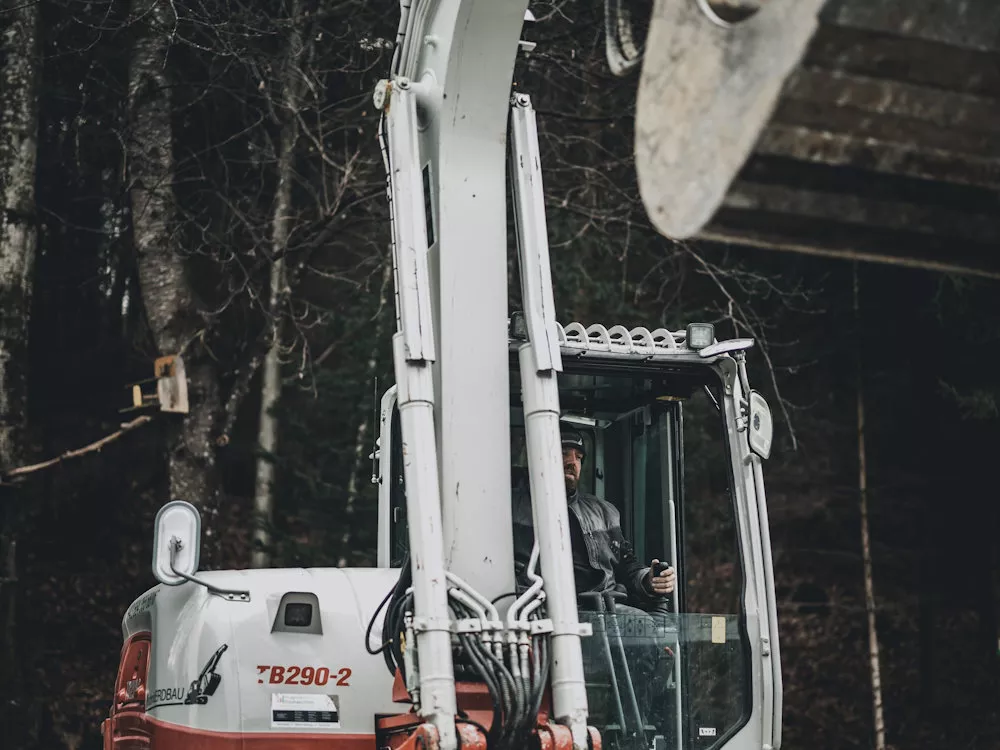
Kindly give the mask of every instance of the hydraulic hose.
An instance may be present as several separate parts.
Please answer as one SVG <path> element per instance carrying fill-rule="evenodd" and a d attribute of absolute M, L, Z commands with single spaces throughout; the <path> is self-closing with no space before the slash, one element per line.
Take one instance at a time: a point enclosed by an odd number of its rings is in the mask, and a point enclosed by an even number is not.
<path fill-rule="evenodd" d="M 479 642 L 474 637 L 468 634 L 460 634 L 459 639 L 469 659 L 484 681 L 490 694 L 493 704 L 493 719 L 488 738 L 488 743 L 491 747 L 495 746 L 499 738 L 503 722 L 503 710 L 500 692 L 493 676 L 488 669 L 484 661 L 477 651 L 474 644 Z"/>

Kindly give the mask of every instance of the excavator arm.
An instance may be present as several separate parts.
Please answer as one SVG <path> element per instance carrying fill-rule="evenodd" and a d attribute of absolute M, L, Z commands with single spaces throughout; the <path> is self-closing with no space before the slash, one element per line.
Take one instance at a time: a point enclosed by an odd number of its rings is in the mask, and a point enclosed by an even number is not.
<path fill-rule="evenodd" d="M 511 102 L 511 78 L 528 1 L 444 0 L 403 6 L 391 79 L 381 82 L 374 101 L 384 111 L 383 134 L 392 210 L 398 325 L 394 350 L 406 475 L 418 674 L 408 687 L 419 696 L 418 711 L 435 727 L 442 747 L 454 747 L 455 702 L 449 612 L 455 601 L 489 603 L 515 589 L 510 507 L 510 476 L 507 345 L 507 124 L 512 121 L 512 162 L 530 340 L 522 352 L 522 382 L 532 395 L 529 440 L 533 459 L 540 565 L 547 572 L 546 607 L 551 619 L 553 710 L 557 722 L 568 727 L 576 750 L 587 748 L 586 700 L 564 488 L 546 467 L 560 465 L 559 408 L 555 380 L 560 364 L 550 278 L 537 139 L 529 98 L 521 96 Z M 516 665 L 518 639 L 532 626 L 514 615 L 531 603 L 520 599 L 511 607 L 506 627 L 493 605 L 484 626 L 496 628 L 496 641 L 506 641 Z M 541 579 L 531 596 L 541 596 Z"/>
<path fill-rule="evenodd" d="M 405 682 L 423 724 L 419 734 L 450 750 L 458 744 L 453 634 L 479 632 L 501 662 L 509 655 L 514 674 L 525 634 L 546 636 L 552 651 L 552 714 L 576 750 L 591 746 L 580 639 L 587 632 L 578 622 L 565 489 L 554 467 L 560 460 L 558 376 L 562 368 L 552 294 L 537 136 L 530 96 L 511 97 L 511 79 L 528 2 L 524 0 L 403 0 L 390 77 L 377 87 L 373 101 L 383 114 L 380 130 L 391 207 L 397 320 L 393 349 L 404 462 L 412 591 L 407 592 Z M 644 52 L 629 34 L 625 0 L 607 0 L 609 61 L 615 74 L 624 75 L 642 63 L 636 126 L 636 161 L 643 200 L 657 230 L 670 237 L 691 237 L 711 217 L 769 114 L 782 83 L 810 37 L 821 0 L 773 0 L 740 26 L 725 23 L 711 11 L 711 0 L 657 0 Z M 510 504 L 510 480 L 506 198 L 509 152 L 527 337 L 519 353 L 536 547 L 531 559 L 545 574 L 505 613 L 498 603 L 515 590 Z M 527 620 L 544 599 L 547 618 L 540 623 Z"/>

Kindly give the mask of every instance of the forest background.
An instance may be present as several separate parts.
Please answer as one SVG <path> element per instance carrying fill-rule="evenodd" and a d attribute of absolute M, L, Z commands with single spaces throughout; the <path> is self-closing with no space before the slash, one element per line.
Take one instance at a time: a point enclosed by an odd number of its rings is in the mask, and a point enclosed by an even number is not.
<path fill-rule="evenodd" d="M 197 501 L 206 522 L 203 567 L 248 566 L 257 485 L 274 493 L 271 565 L 368 565 L 374 560 L 375 500 L 370 481 L 374 387 L 392 382 L 388 342 L 394 324 L 384 175 L 370 92 L 387 72 L 398 11 L 397 0 L 268 0 L 264 2 L 5 0 L 0 7 L 2 87 L 0 297 L 0 714 L 4 748 L 99 748 L 121 644 L 121 615 L 150 584 L 151 519 L 169 496 Z M 893 748 L 1000 747 L 1000 512 L 992 467 L 1000 444 L 996 346 L 1000 333 L 995 283 L 887 266 L 863 265 L 699 242 L 673 244 L 652 231 L 638 196 L 631 150 L 636 80 L 612 78 L 605 62 L 600 4 L 535 2 L 534 52 L 519 62 L 515 84 L 534 98 L 539 120 L 558 319 L 681 328 L 688 320 L 711 320 L 721 333 L 757 337 L 751 373 L 779 416 L 777 447 L 766 467 L 780 615 L 785 692 L 785 747 L 862 748 L 874 739 L 859 509 L 857 402 L 862 388 L 867 408 L 868 497 L 887 739 Z M 130 385 L 152 377 L 155 357 L 183 352 L 192 399 L 190 416 L 129 414 Z M 100 448 L 35 471 L 21 469 L 116 433 L 124 422 L 133 428 Z M 516 265 L 510 259 L 512 309 L 516 308 Z"/>

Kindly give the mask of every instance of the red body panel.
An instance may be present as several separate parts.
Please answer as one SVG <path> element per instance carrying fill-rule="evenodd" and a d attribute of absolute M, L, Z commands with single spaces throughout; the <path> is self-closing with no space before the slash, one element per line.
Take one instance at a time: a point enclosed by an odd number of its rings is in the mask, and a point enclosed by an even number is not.
<path fill-rule="evenodd" d="M 150 635 L 147 631 L 134 634 L 123 646 L 120 665 L 110 717 L 101 724 L 104 750 L 375 750 L 376 746 L 405 750 L 419 747 L 430 750 L 437 746 L 437 731 L 413 712 L 377 718 L 376 723 L 382 741 L 377 743 L 376 734 L 317 733 L 313 734 L 280 732 L 266 733 L 221 732 L 197 729 L 160 721 L 145 712 L 146 681 L 149 659 Z M 469 721 L 459 720 L 457 728 L 464 748 L 471 750 L 486 750 L 486 737 L 479 727 L 488 729 L 492 722 L 492 703 L 486 686 L 478 683 L 457 682 L 456 689 L 460 711 Z M 568 728 L 549 722 L 548 709 L 549 697 L 546 693 L 535 731 L 540 750 L 567 750 L 573 746 Z M 408 696 L 397 671 L 392 698 L 398 702 L 407 702 Z M 600 750 L 600 736 L 591 728 L 593 750 Z"/>
<path fill-rule="evenodd" d="M 375 734 L 334 734 L 258 733 L 213 732 L 164 723 L 136 710 L 133 716 L 127 717 L 127 730 L 123 714 L 116 715 L 104 723 L 105 747 L 111 750 L 321 750 L 375 750 Z"/>
<path fill-rule="evenodd" d="M 150 632 L 139 632 L 130 637 L 123 646 L 110 717 L 102 723 L 103 745 L 105 750 L 320 750 L 375 750 L 375 734 L 356 734 L 246 733 L 199 730 L 160 721 L 145 712 L 146 683 L 150 646 Z"/>

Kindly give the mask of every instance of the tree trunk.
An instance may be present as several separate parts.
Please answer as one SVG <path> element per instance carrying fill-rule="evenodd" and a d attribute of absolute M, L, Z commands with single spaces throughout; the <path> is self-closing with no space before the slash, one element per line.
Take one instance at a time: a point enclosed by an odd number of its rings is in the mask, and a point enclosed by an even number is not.
<path fill-rule="evenodd" d="M 294 0 L 291 10 L 291 29 L 283 79 L 284 115 L 277 158 L 278 176 L 272 221 L 269 313 L 272 339 L 263 364 L 261 403 L 258 434 L 258 451 L 254 506 L 256 515 L 254 528 L 251 566 L 255 568 L 267 567 L 270 563 L 270 533 L 273 517 L 274 456 L 277 449 L 279 424 L 275 408 L 281 396 L 280 359 L 282 309 L 288 294 L 285 255 L 292 225 L 292 185 L 296 144 L 298 140 L 298 115 L 303 77 L 298 65 L 303 52 L 301 25 L 302 8 L 300 0 Z"/>
<path fill-rule="evenodd" d="M 859 486 L 863 571 L 870 657 L 870 667 L 875 743 L 875 750 L 886 750 L 879 644 L 877 630 L 868 505 L 866 449 L 866 431 L 860 342 L 855 341 L 858 353 L 857 370 L 857 425 L 859 469 Z M 856 322 L 860 324 L 859 288 L 857 266 L 855 262 L 853 270 L 854 311 Z"/>
<path fill-rule="evenodd" d="M 280 398 L 281 388 L 281 372 L 279 354 L 281 341 L 280 308 L 285 280 L 285 265 L 283 256 L 278 255 L 273 262 L 270 271 L 270 303 L 271 319 L 268 323 L 272 328 L 272 340 L 262 367 L 261 401 L 258 434 L 258 450 L 254 505 L 256 517 L 253 533 L 253 546 L 251 558 L 251 568 L 268 568 L 271 560 L 271 529 L 273 521 L 273 504 L 274 459 L 278 442 L 278 418 L 275 410 Z M 282 175 L 279 182 L 272 236 L 272 247 L 278 252 L 279 242 L 284 243 L 288 238 L 287 212 L 290 202 L 290 189 L 286 189 L 285 183 L 290 181 L 282 163 Z M 283 132 L 282 147 L 284 151 L 285 138 Z M 283 203 L 286 210 L 280 211 Z"/>
<path fill-rule="evenodd" d="M 934 562 L 939 545 L 934 533 L 935 515 L 937 511 L 936 495 L 932 500 L 924 499 L 921 514 L 921 542 L 919 578 L 921 582 L 919 594 L 919 629 L 918 633 L 919 655 L 920 693 L 922 709 L 927 712 L 934 711 L 935 693 L 935 646 L 937 642 L 934 631 L 935 617 L 935 597 L 937 589 Z"/>
<path fill-rule="evenodd" d="M 4 65 L 0 79 L 0 183 L 3 204 L 0 219 L 0 337 L 0 468 L 16 468 L 24 460 L 27 417 L 27 346 L 34 263 L 37 244 L 35 194 L 38 118 L 40 9 L 38 3 L 15 0 L 1 0 L 0 13 L 5 25 L 0 40 Z M 0 496 L 0 722 L 6 743 L 15 748 L 26 744 L 30 730 L 22 649 L 18 637 L 18 599 L 17 538 L 20 515 L 19 499 L 8 486 Z"/>
<path fill-rule="evenodd" d="M 204 550 L 210 560 L 219 550 L 216 528 L 218 482 L 212 430 L 221 408 L 216 369 L 197 341 L 203 331 L 197 304 L 179 251 L 177 215 L 173 191 L 174 164 L 172 150 L 171 97 L 166 73 L 169 38 L 175 19 L 171 4 L 165 0 L 133 0 L 132 17 L 139 19 L 129 74 L 129 109 L 132 133 L 128 144 L 131 212 L 141 297 L 156 348 L 162 355 L 184 353 L 188 381 L 190 413 L 185 416 L 167 415 L 169 488 L 171 499 L 187 500 L 202 509 L 204 535 L 211 540 Z"/>
<path fill-rule="evenodd" d="M 345 567 L 349 564 L 348 553 L 353 531 L 353 516 L 359 492 L 358 479 L 365 454 L 364 448 L 370 428 L 369 417 L 370 412 L 366 411 L 359 423 L 356 432 L 353 467 L 348 482 L 347 500 L 345 507 L 345 516 L 342 520 L 341 551 L 338 561 L 338 567 Z M 386 259 L 383 269 L 377 318 L 372 347 L 366 367 L 366 383 L 372 382 L 376 374 L 378 363 L 378 352 L 383 333 L 385 317 L 383 311 L 387 301 L 389 286 L 392 276 L 392 262 Z M 378 411 L 380 393 L 375 392 L 374 396 L 375 402 L 375 422 L 379 420 Z M 389 455 L 384 455 L 382 460 L 390 460 Z"/>
<path fill-rule="evenodd" d="M 258 451 L 254 506 L 256 515 L 253 539 L 251 566 L 255 568 L 269 567 L 271 559 L 270 537 L 273 515 L 274 456 L 277 449 L 279 424 L 275 409 L 280 399 L 281 387 L 281 372 L 279 354 L 281 342 L 281 309 L 287 296 L 284 253 L 290 232 L 292 202 L 291 185 L 297 127 L 292 118 L 282 129 L 278 163 L 279 175 L 272 226 L 272 252 L 274 256 L 270 270 L 270 292 L 269 301 L 271 340 L 262 368 L 261 402 L 258 435 Z"/>
<path fill-rule="evenodd" d="M 984 592 L 985 596 L 984 607 L 987 619 L 986 623 L 989 639 L 987 657 L 992 663 L 992 668 L 989 672 L 991 687 L 995 700 L 1000 700 L 1000 612 L 998 608 L 1000 604 L 1000 544 L 997 540 L 997 533 L 1000 533 L 1000 512 L 995 503 L 990 508 L 989 517 L 990 521 L 987 535 L 987 588 Z"/>

